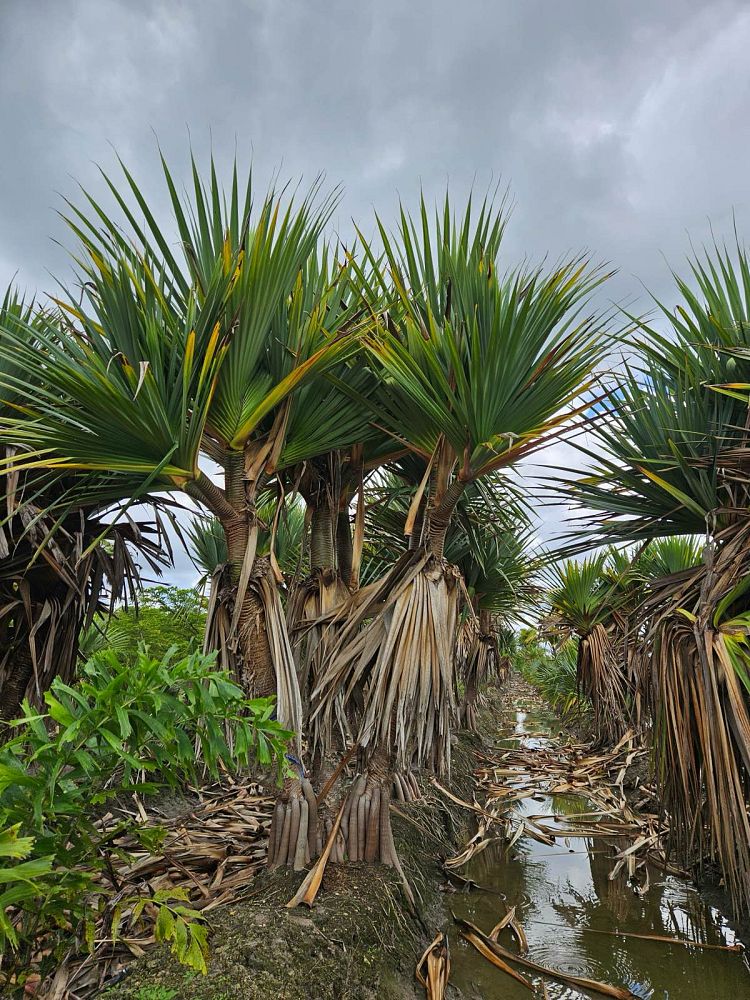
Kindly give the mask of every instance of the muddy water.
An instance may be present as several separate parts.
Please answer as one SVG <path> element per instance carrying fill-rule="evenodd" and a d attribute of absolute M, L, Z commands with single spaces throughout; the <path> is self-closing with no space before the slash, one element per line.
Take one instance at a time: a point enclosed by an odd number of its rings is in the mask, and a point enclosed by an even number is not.
<path fill-rule="evenodd" d="M 622 874 L 610 882 L 616 841 L 573 839 L 550 846 L 522 837 L 508 853 L 503 845 L 492 846 L 474 858 L 460 873 L 494 892 L 455 893 L 449 900 L 455 912 L 487 931 L 515 904 L 529 943 L 529 957 L 537 962 L 578 975 L 628 987 L 637 997 L 676 1000 L 739 1000 L 750 997 L 750 970 L 742 954 L 693 948 L 590 932 L 595 930 L 667 935 L 689 941 L 716 944 L 734 944 L 737 939 L 728 919 L 704 901 L 692 884 L 654 869 L 650 870 L 650 888 L 642 899 Z M 451 938 L 452 980 L 468 998 L 530 998 L 531 992 L 488 962 L 454 931 Z M 508 737 L 501 745 L 543 746 L 558 729 L 554 717 L 534 707 L 525 712 L 522 705 L 509 719 Z M 538 796 L 518 803 L 519 814 L 554 814 L 564 819 L 562 823 L 545 819 L 545 825 L 563 827 L 565 815 L 589 811 L 590 805 L 582 795 L 548 796 L 541 787 Z M 547 980 L 547 996 L 552 1000 L 599 996 Z M 516 950 L 508 929 L 501 933 L 500 944 Z"/>

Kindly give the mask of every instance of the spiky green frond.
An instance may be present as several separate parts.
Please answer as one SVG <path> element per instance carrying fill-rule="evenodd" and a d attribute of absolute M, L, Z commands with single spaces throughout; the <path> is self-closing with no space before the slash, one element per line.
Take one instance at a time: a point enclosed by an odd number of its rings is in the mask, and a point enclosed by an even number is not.
<path fill-rule="evenodd" d="M 545 596 L 554 620 L 568 630 L 579 636 L 587 636 L 597 625 L 609 620 L 613 609 L 613 598 L 617 588 L 605 578 L 604 570 L 607 557 L 606 553 L 599 553 L 579 561 L 568 560 L 550 567 L 550 584 Z"/>
<path fill-rule="evenodd" d="M 403 211 L 396 236 L 390 236 L 381 222 L 379 228 L 385 251 L 382 259 L 368 246 L 368 259 L 378 275 L 383 297 L 397 299 L 386 320 L 363 342 L 385 380 L 375 408 L 376 417 L 399 441 L 428 458 L 442 435 L 448 441 L 468 480 L 511 464 L 549 440 L 556 432 L 588 384 L 603 349 L 600 323 L 583 312 L 586 297 L 606 276 L 582 258 L 571 258 L 552 268 L 515 268 L 502 275 L 498 258 L 505 221 L 503 209 L 485 201 L 475 221 L 470 202 L 461 223 L 455 221 L 447 198 L 443 214 L 432 224 L 423 199 L 416 222 Z"/>
<path fill-rule="evenodd" d="M 258 528 L 257 554 L 262 557 L 270 553 L 273 534 L 273 549 L 278 563 L 283 572 L 292 575 L 300 563 L 304 539 L 305 523 L 305 508 L 299 498 L 288 500 L 280 506 L 274 496 L 263 494 L 257 506 Z M 194 517 L 186 529 L 190 547 L 190 553 L 193 563 L 206 577 L 210 577 L 216 570 L 227 563 L 228 557 L 226 538 L 219 519 L 208 517 Z"/>
<path fill-rule="evenodd" d="M 170 251 L 171 236 L 161 229 L 131 175 L 125 172 L 132 204 L 108 181 L 131 232 L 126 239 L 118 222 L 89 197 L 88 213 L 71 207 L 68 219 L 81 243 L 78 268 L 86 295 L 82 305 L 71 291 L 59 300 L 68 322 L 47 320 L 32 336 L 19 321 L 0 329 L 0 353 L 19 369 L 3 376 L 2 392 L 31 399 L 31 405 L 5 421 L 4 436 L 26 446 L 45 467 L 110 470 L 139 475 L 150 485 L 172 489 L 197 476 L 199 452 L 218 458 L 228 450 L 242 450 L 252 437 L 268 435 L 279 407 L 307 383 L 346 361 L 353 349 L 352 331 L 363 313 L 363 304 L 348 287 L 349 265 L 318 244 L 336 197 L 319 197 L 318 183 L 301 199 L 270 191 L 255 214 L 249 183 L 244 200 L 239 200 L 236 169 L 229 204 L 220 191 L 212 164 L 210 184 L 203 186 L 194 164 L 193 198 L 181 199 L 166 164 L 165 173 L 184 256 L 183 262 Z M 342 440 L 348 446 L 366 423 L 355 416 L 341 423 L 342 399 L 327 382 L 323 392 L 333 393 L 325 420 L 315 420 L 309 399 L 275 426 L 278 437 L 271 458 L 277 460 L 286 429 L 293 434 L 285 461 L 297 461 Z M 38 394 L 30 391 L 35 381 L 45 383 Z"/>
<path fill-rule="evenodd" d="M 675 277 L 680 301 L 673 313 L 660 303 L 661 316 L 670 322 L 667 334 L 641 321 L 641 358 L 610 386 L 608 403 L 593 417 L 587 453 L 591 464 L 589 473 L 569 489 L 572 496 L 582 508 L 599 513 L 581 530 L 593 541 L 640 540 L 676 535 L 697 535 L 721 529 L 727 508 L 746 505 L 746 468 L 750 461 L 746 441 L 747 391 L 740 387 L 750 381 L 750 267 L 746 253 L 740 246 L 734 255 L 718 247 L 691 262 L 692 282 Z"/>

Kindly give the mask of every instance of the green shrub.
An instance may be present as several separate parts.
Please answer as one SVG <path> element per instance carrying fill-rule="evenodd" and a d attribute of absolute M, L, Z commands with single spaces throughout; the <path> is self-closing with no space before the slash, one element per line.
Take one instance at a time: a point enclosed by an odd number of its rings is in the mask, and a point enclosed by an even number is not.
<path fill-rule="evenodd" d="M 33 905 L 39 897 L 47 897 L 54 889 L 48 878 L 52 869 L 52 864 L 49 858 L 35 858 L 23 861 L 33 853 L 35 838 L 20 836 L 20 823 L 6 829 L 0 829 L 0 884 L 2 888 L 0 895 L 0 954 L 7 945 L 16 950 L 19 944 L 19 931 L 7 914 L 12 906 L 16 910 Z M 19 864 L 7 867 L 4 863 L 4 859 L 21 860 Z"/>
<path fill-rule="evenodd" d="M 37 714 L 25 702 L 23 717 L 13 724 L 17 734 L 0 750 L 0 858 L 23 859 L 20 864 L 0 868 L 0 952 L 6 952 L 3 969 L 7 982 L 12 973 L 30 969 L 42 945 L 47 953 L 35 971 L 48 972 L 74 939 L 93 942 L 94 920 L 118 888 L 113 840 L 130 828 L 150 850 L 156 848 L 160 835 L 159 828 L 143 828 L 125 820 L 106 830 L 94 822 L 104 803 L 125 793 L 150 794 L 164 787 L 194 782 L 207 773 L 216 777 L 220 770 L 236 771 L 255 759 L 265 765 L 276 762 L 281 776 L 289 734 L 273 719 L 273 699 L 248 700 L 226 674 L 215 669 L 214 656 L 194 655 L 155 659 L 142 652 L 131 663 L 107 649 L 90 659 L 74 687 L 56 679 L 45 696 L 47 714 Z M 204 972 L 207 936 L 199 914 L 190 908 L 183 893 L 173 891 L 163 897 L 121 899 L 111 918 L 111 932 L 116 936 L 122 908 L 154 921 L 157 940 L 169 941 L 180 960 Z"/>
<path fill-rule="evenodd" d="M 201 649 L 206 620 L 205 599 L 196 589 L 162 585 L 145 589 L 139 596 L 137 607 L 119 608 L 110 619 L 95 622 L 82 638 L 83 656 L 91 656 L 104 649 L 111 648 L 122 658 L 134 661 L 143 647 L 155 658 L 160 658 L 173 648 L 179 656 L 186 656 Z"/>
<path fill-rule="evenodd" d="M 566 718 L 571 718 L 586 709 L 586 703 L 579 690 L 576 675 L 577 641 L 570 640 L 554 651 L 527 635 L 524 641 L 520 644 L 514 656 L 515 665 L 524 678 L 539 690 L 556 711 Z"/>

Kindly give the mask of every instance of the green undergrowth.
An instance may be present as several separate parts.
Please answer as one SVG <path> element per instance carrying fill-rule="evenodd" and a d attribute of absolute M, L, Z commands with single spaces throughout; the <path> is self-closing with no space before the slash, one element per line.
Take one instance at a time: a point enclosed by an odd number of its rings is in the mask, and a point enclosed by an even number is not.
<path fill-rule="evenodd" d="M 523 678 L 540 692 L 545 699 L 565 721 L 581 722 L 589 711 L 589 705 L 579 689 L 576 670 L 577 644 L 576 640 L 569 640 L 556 649 L 552 649 L 545 643 L 540 642 L 528 636 L 525 641 L 520 643 L 513 657 L 513 664 Z"/>
<path fill-rule="evenodd" d="M 49 976 L 66 956 L 88 953 L 102 935 L 112 938 L 152 931 L 186 965 L 203 970 L 208 950 L 204 917 L 190 906 L 184 889 L 155 892 L 116 873 L 132 859 L 115 841 L 128 833 L 146 850 L 156 850 L 167 832 L 162 828 L 143 828 L 127 813 L 104 827 L 96 820 L 122 798 L 174 791 L 258 764 L 274 767 L 281 779 L 289 734 L 273 719 L 273 699 L 247 700 L 239 687 L 215 667 L 215 657 L 195 654 L 154 659 L 142 650 L 132 662 L 121 659 L 112 649 L 95 654 L 72 686 L 55 679 L 45 697 L 45 712 L 39 714 L 24 701 L 22 717 L 11 723 L 0 753 L 0 984 L 11 997 L 23 996 L 27 976 Z"/>

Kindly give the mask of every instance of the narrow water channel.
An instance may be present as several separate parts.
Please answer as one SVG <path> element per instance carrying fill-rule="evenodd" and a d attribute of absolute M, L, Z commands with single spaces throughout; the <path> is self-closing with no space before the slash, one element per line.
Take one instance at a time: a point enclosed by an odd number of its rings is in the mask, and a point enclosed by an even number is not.
<path fill-rule="evenodd" d="M 718 910 L 707 904 L 691 883 L 651 868 L 649 890 L 642 898 L 622 874 L 610 881 L 616 841 L 577 839 L 548 846 L 523 836 L 508 852 L 503 844 L 492 845 L 474 859 L 460 872 L 493 892 L 457 893 L 450 898 L 454 912 L 488 932 L 510 906 L 515 906 L 529 942 L 529 957 L 542 964 L 580 976 L 628 987 L 637 997 L 671 1000 L 739 1000 L 750 997 L 750 970 L 743 954 L 694 948 L 598 933 L 606 931 L 664 935 L 701 943 L 734 944 L 737 939 L 729 921 Z M 452 980 L 468 998 L 520 1000 L 532 996 L 526 988 L 489 963 L 454 931 L 451 938 Z M 501 745 L 543 746 L 553 739 L 560 726 L 552 714 L 520 701 L 508 719 L 507 735 Z M 519 814 L 553 814 L 562 817 L 590 809 L 583 795 L 549 796 L 541 786 L 538 795 L 517 804 Z M 598 996 L 547 980 L 547 996 L 552 1000 Z M 512 941 L 505 930 L 499 942 L 515 951 Z M 551 820 L 546 825 L 562 828 L 565 824 Z"/>

